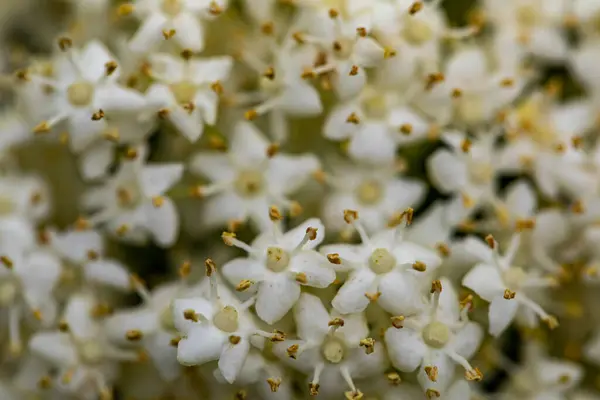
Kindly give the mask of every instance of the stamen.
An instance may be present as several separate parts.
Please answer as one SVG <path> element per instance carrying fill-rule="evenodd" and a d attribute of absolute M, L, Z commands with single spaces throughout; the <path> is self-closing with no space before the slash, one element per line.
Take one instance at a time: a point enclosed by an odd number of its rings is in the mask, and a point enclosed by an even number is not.
<path fill-rule="evenodd" d="M 319 362 L 315 367 L 314 369 L 313 378 L 311 382 L 309 384 L 309 392 L 311 396 L 314 396 L 318 395 L 319 389 L 319 384 L 320 376 L 321 374 L 324 369 L 325 364 L 323 362 Z"/>

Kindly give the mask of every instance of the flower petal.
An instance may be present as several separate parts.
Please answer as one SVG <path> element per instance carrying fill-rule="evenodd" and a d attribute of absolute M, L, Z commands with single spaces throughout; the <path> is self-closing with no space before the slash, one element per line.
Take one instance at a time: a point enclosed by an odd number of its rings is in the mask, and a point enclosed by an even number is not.
<path fill-rule="evenodd" d="M 108 259 L 101 259 L 87 262 L 83 267 L 83 272 L 87 281 L 103 284 L 124 290 L 128 290 L 131 286 L 130 275 L 128 271 L 120 261 Z"/>
<path fill-rule="evenodd" d="M 185 366 L 201 365 L 207 362 L 217 360 L 221 355 L 223 347 L 227 345 L 228 337 L 226 334 L 210 324 L 202 323 L 204 324 L 197 324 L 187 332 L 187 336 L 183 337 L 179 342 L 177 348 L 177 359 L 179 363 Z"/>
<path fill-rule="evenodd" d="M 172 23 L 177 32 L 174 38 L 182 48 L 191 50 L 195 52 L 199 52 L 203 50 L 204 46 L 204 30 L 202 25 L 194 15 L 183 12 L 173 19 Z"/>
<path fill-rule="evenodd" d="M 297 301 L 300 296 L 300 285 L 296 282 L 288 275 L 284 273 L 270 275 L 273 276 L 260 283 L 258 290 L 255 307 L 258 317 L 269 324 L 279 321 L 293 306 Z"/>
<path fill-rule="evenodd" d="M 391 361 L 395 368 L 404 372 L 412 372 L 421 364 L 428 350 L 422 340 L 420 333 L 410 329 L 406 328 L 397 329 L 392 326 L 385 331 L 385 340 Z"/>
<path fill-rule="evenodd" d="M 225 380 L 231 384 L 235 381 L 247 357 L 250 348 L 250 344 L 248 340 L 242 337 L 242 340 L 236 344 L 228 344 L 222 352 L 218 363 L 219 369 Z"/>
<path fill-rule="evenodd" d="M 376 276 L 369 268 L 361 268 L 350 273 L 349 278 L 341 287 L 332 301 L 333 307 L 342 314 L 356 313 L 364 310 L 369 305 L 369 300 L 365 295 L 365 293 L 375 294 L 377 290 L 376 283 Z"/>
<path fill-rule="evenodd" d="M 489 308 L 489 333 L 494 336 L 499 336 L 510 324 L 513 320 L 519 307 L 519 302 L 515 299 L 506 299 L 502 296 L 496 296 L 491 302 Z"/>
<path fill-rule="evenodd" d="M 423 309 L 422 292 L 423 288 L 422 281 L 409 271 L 403 272 L 395 270 L 385 275 L 380 281 L 379 288 L 381 295 L 378 301 L 379 305 L 384 309 L 389 312 L 396 315 L 408 315 Z"/>
<path fill-rule="evenodd" d="M 326 288 L 335 280 L 336 276 L 335 272 L 331 267 L 331 265 L 327 259 L 316 251 L 307 250 L 296 254 L 292 257 L 289 268 L 292 271 L 298 273 L 303 273 L 306 277 L 306 281 L 305 285 L 320 288 Z"/>
<path fill-rule="evenodd" d="M 294 316 L 297 326 L 297 332 L 299 337 L 306 341 L 320 343 L 327 334 L 329 330 L 328 322 L 331 319 L 329 314 L 318 297 L 314 295 L 306 293 L 302 293 L 294 308 Z"/>
<path fill-rule="evenodd" d="M 76 365 L 78 356 L 75 349 L 72 345 L 67 334 L 60 332 L 54 332 L 48 331 L 46 332 L 38 332 L 29 340 L 29 347 L 33 353 L 39 356 L 57 366 L 69 366 Z"/>
<path fill-rule="evenodd" d="M 467 273 L 463 279 L 462 285 L 476 292 L 481 297 L 487 301 L 490 302 L 502 293 L 506 288 L 504 287 L 502 279 L 496 267 L 487 264 L 479 263 Z"/>
<path fill-rule="evenodd" d="M 158 245 L 165 247 L 171 246 L 177 239 L 179 232 L 179 228 L 180 224 L 178 212 L 172 200 L 168 198 L 163 198 L 162 204 L 158 207 L 149 202 L 144 205 L 146 209 L 147 225 L 148 230 L 152 233 L 154 239 Z"/>

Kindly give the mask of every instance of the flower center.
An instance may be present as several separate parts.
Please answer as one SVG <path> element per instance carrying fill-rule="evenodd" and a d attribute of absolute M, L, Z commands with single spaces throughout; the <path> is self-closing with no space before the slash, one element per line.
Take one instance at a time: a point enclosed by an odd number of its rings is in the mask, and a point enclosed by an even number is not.
<path fill-rule="evenodd" d="M 185 105 L 193 102 L 197 91 L 197 87 L 192 83 L 188 81 L 184 81 L 176 83 L 170 85 L 170 89 L 176 101 L 181 105 Z"/>
<path fill-rule="evenodd" d="M 423 328 L 422 335 L 424 343 L 430 347 L 437 348 L 443 348 L 448 342 L 450 338 L 450 331 L 448 327 L 444 324 L 438 321 L 434 321 Z"/>
<path fill-rule="evenodd" d="M 481 162 L 475 162 L 469 163 L 469 175 L 471 180 L 475 183 L 481 185 L 485 185 L 489 184 L 492 180 L 494 175 L 494 170 L 491 164 L 485 161 Z"/>
<path fill-rule="evenodd" d="M 532 27 L 536 25 L 539 19 L 538 17 L 540 12 L 534 5 L 524 5 L 517 8 L 516 13 L 516 19 L 519 25 L 526 27 Z"/>
<path fill-rule="evenodd" d="M 432 39 L 433 35 L 433 31 L 428 23 L 421 18 L 412 16 L 408 16 L 405 21 L 404 28 L 402 32 L 405 39 L 408 42 L 414 45 L 421 45 L 427 42 Z"/>
<path fill-rule="evenodd" d="M 336 364 L 340 363 L 343 359 L 345 354 L 345 347 L 343 343 L 339 339 L 335 338 L 329 338 L 322 344 L 322 353 L 324 358 L 331 363 Z"/>
<path fill-rule="evenodd" d="M 90 339 L 82 342 L 78 345 L 79 354 L 83 362 L 87 364 L 96 364 L 103 359 L 103 351 L 102 347 L 98 341 Z"/>
<path fill-rule="evenodd" d="M 19 289 L 17 283 L 11 279 L 0 283 L 0 307 L 4 307 L 8 306 L 13 303 L 18 293 Z"/>
<path fill-rule="evenodd" d="M 369 265 L 373 272 L 380 274 L 387 273 L 391 271 L 396 265 L 396 261 L 393 255 L 386 249 L 382 248 L 379 248 L 373 251 L 369 259 Z"/>
<path fill-rule="evenodd" d="M 290 255 L 280 247 L 269 247 L 266 252 L 267 256 L 267 260 L 266 264 L 267 268 L 274 272 L 280 272 L 284 270 L 288 267 L 290 260 Z"/>
<path fill-rule="evenodd" d="M 181 12 L 182 6 L 180 0 L 163 0 L 161 8 L 164 13 L 172 17 L 176 16 L 177 15 Z"/>
<path fill-rule="evenodd" d="M 234 307 L 230 306 L 225 306 L 224 308 L 216 313 L 213 318 L 213 322 L 214 326 L 224 332 L 231 333 L 237 331 L 239 326 L 238 317 L 238 312 Z"/>
<path fill-rule="evenodd" d="M 252 197 L 256 195 L 261 192 L 264 186 L 264 180 L 263 175 L 260 171 L 252 170 L 246 170 L 240 172 L 237 177 L 234 183 L 234 188 L 241 196 L 246 197 Z"/>
<path fill-rule="evenodd" d="M 272 93 L 273 94 L 279 92 L 282 87 L 281 82 L 276 78 L 272 79 L 265 77 L 261 77 L 260 81 L 259 82 L 260 88 L 264 91 L 268 93 Z"/>
<path fill-rule="evenodd" d="M 67 96 L 68 100 L 73 106 L 80 107 L 86 106 L 90 104 L 92 100 L 94 93 L 94 86 L 88 82 L 83 81 L 72 84 L 68 87 L 67 92 Z"/>
<path fill-rule="evenodd" d="M 371 205 L 376 204 L 382 199 L 383 189 L 379 182 L 375 180 L 369 180 L 365 181 L 358 186 L 356 190 L 356 195 L 360 203 L 364 205 Z"/>
<path fill-rule="evenodd" d="M 472 94 L 464 95 L 456 101 L 456 115 L 458 119 L 467 124 L 475 124 L 483 121 L 486 117 L 484 109 L 482 100 L 480 96 Z"/>
<path fill-rule="evenodd" d="M 375 93 L 362 101 L 362 106 L 365 113 L 369 118 L 376 119 L 381 119 L 386 117 L 388 113 L 388 105 L 385 96 L 377 93 Z"/>
<path fill-rule="evenodd" d="M 524 281 L 526 280 L 527 276 L 526 272 L 520 267 L 511 267 L 503 273 L 503 278 L 504 282 L 508 288 L 514 291 L 520 288 Z"/>
<path fill-rule="evenodd" d="M 136 183 L 137 182 L 126 182 L 117 187 L 116 192 L 117 201 L 120 206 L 126 208 L 134 207 L 141 201 L 142 195 L 140 190 Z"/>

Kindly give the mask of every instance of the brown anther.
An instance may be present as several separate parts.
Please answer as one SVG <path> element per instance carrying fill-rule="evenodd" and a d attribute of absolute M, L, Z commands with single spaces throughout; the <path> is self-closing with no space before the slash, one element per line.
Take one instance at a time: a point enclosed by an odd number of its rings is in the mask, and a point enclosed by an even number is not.
<path fill-rule="evenodd" d="M 73 44 L 73 40 L 67 37 L 60 37 L 58 40 L 58 46 L 61 51 L 67 51 L 72 48 Z"/>
<path fill-rule="evenodd" d="M 106 63 L 105 64 L 105 75 L 107 76 L 111 76 L 115 71 L 118 67 L 118 64 L 114 61 L 110 61 Z"/>
<path fill-rule="evenodd" d="M 403 328 L 403 325 L 405 318 L 403 315 L 398 315 L 400 316 L 393 316 L 389 319 L 391 319 L 392 326 L 397 329 L 399 329 Z"/>
<path fill-rule="evenodd" d="M 229 246 L 233 246 L 233 241 L 231 240 L 235 239 L 236 235 L 234 232 L 223 232 L 221 236 L 222 239 L 225 244 Z"/>
<path fill-rule="evenodd" d="M 242 389 L 235 393 L 234 398 L 236 400 L 246 400 L 247 398 L 247 394 L 246 390 Z"/>
<path fill-rule="evenodd" d="M 404 135 L 408 136 L 409 135 L 413 132 L 413 125 L 409 123 L 404 123 L 399 127 L 399 131 Z"/>
<path fill-rule="evenodd" d="M 357 35 L 361 37 L 366 37 L 368 34 L 367 29 L 364 27 L 358 27 L 357 29 L 356 27 Z"/>
<path fill-rule="evenodd" d="M 329 262 L 336 265 L 340 265 L 341 263 L 341 259 L 338 253 L 331 253 L 326 255 Z"/>
<path fill-rule="evenodd" d="M 337 18 L 339 15 L 339 11 L 333 8 L 330 8 L 328 12 L 329 17 L 333 19 L 333 18 Z"/>
<path fill-rule="evenodd" d="M 37 125 L 33 128 L 33 133 L 38 134 L 46 133 L 50 131 L 51 128 L 48 122 L 47 121 L 43 121 Z"/>
<path fill-rule="evenodd" d="M 41 389 L 48 389 L 52 387 L 52 379 L 50 376 L 46 375 L 45 375 L 41 377 L 38 382 L 38 387 Z"/>
<path fill-rule="evenodd" d="M 113 309 L 109 304 L 105 303 L 101 303 L 94 305 L 90 313 L 92 317 L 96 318 L 100 318 L 108 316 L 112 314 L 114 310 Z"/>
<path fill-rule="evenodd" d="M 208 258 L 207 258 L 204 263 L 205 267 L 205 273 L 207 277 L 211 277 L 216 271 L 216 265 L 212 259 Z"/>
<path fill-rule="evenodd" d="M 535 219 L 531 218 L 525 218 L 523 219 L 518 219 L 515 223 L 515 228 L 517 232 L 521 232 L 527 230 L 531 230 L 535 228 Z"/>
<path fill-rule="evenodd" d="M 179 343 L 182 339 L 182 337 L 178 336 L 177 337 L 171 338 L 169 344 L 173 347 L 178 347 Z"/>
<path fill-rule="evenodd" d="M 252 280 L 245 279 L 243 280 L 242 280 L 235 286 L 235 290 L 239 292 L 242 292 L 250 288 L 254 283 Z"/>
<path fill-rule="evenodd" d="M 421 272 L 425 272 L 427 268 L 426 264 L 421 261 L 416 261 L 416 262 L 412 264 L 413 271 L 414 270 Z"/>
<path fill-rule="evenodd" d="M 459 301 L 460 308 L 461 310 L 466 308 L 468 311 L 472 311 L 474 307 L 473 300 L 473 295 L 469 294 Z"/>
<path fill-rule="evenodd" d="M 134 5 L 129 3 L 124 3 L 126 4 L 121 4 L 117 9 L 117 14 L 119 17 L 128 16 L 132 14 L 134 10 Z"/>
<path fill-rule="evenodd" d="M 343 319 L 339 317 L 337 317 L 332 319 L 328 322 L 328 326 L 341 327 L 343 327 L 345 323 Z"/>
<path fill-rule="evenodd" d="M 494 250 L 496 246 L 496 242 L 494 238 L 491 234 L 488 234 L 485 238 L 485 240 L 487 243 L 490 249 Z"/>
<path fill-rule="evenodd" d="M 289 210 L 289 216 L 293 218 L 297 217 L 301 215 L 303 211 L 303 207 L 297 201 L 293 201 L 290 203 Z"/>
<path fill-rule="evenodd" d="M 316 384 L 311 382 L 311 383 L 308 384 L 310 397 L 311 396 L 317 396 L 319 392 L 320 385 L 317 382 Z"/>
<path fill-rule="evenodd" d="M 41 310 L 37 309 L 33 309 L 35 310 L 32 310 L 32 314 L 36 320 L 41 321 L 42 321 L 43 317 Z"/>
<path fill-rule="evenodd" d="M 70 328 L 68 323 L 64 320 L 60 320 L 58 323 L 58 329 L 59 331 L 64 333 L 69 332 Z"/>
<path fill-rule="evenodd" d="M 585 207 L 583 201 L 579 200 L 575 200 L 577 201 L 574 201 L 570 208 L 572 213 L 577 214 L 583 214 L 585 211 Z"/>
<path fill-rule="evenodd" d="M 194 322 L 198 322 L 199 320 L 197 313 L 192 309 L 187 309 L 183 311 L 183 313 L 184 319 L 189 320 Z"/>
<path fill-rule="evenodd" d="M 377 302 L 377 301 L 381 295 L 381 292 L 370 293 L 366 292 L 365 291 L 364 296 L 369 299 L 370 302 Z"/>
<path fill-rule="evenodd" d="M 506 88 L 514 86 L 514 82 L 515 83 L 513 78 L 505 78 L 501 80 L 500 84 L 502 87 L 506 87 Z"/>
<path fill-rule="evenodd" d="M 436 366 L 426 366 L 425 365 L 424 370 L 429 380 L 433 382 L 437 382 L 438 372 L 438 367 Z"/>
<path fill-rule="evenodd" d="M 271 221 L 275 222 L 283 220 L 284 217 L 283 216 L 278 207 L 274 205 L 271 205 L 269 209 L 269 216 L 271 220 Z"/>
<path fill-rule="evenodd" d="M 270 341 L 274 343 L 277 342 L 281 342 L 285 341 L 286 337 L 286 334 L 282 331 L 278 330 L 274 330 L 272 336 L 270 337 Z"/>
<path fill-rule="evenodd" d="M 167 108 L 162 108 L 158 110 L 157 114 L 160 119 L 166 119 L 168 116 L 170 112 L 171 111 Z"/>
<path fill-rule="evenodd" d="M 316 239 L 317 237 L 317 235 L 318 229 L 313 227 L 308 227 L 305 232 L 308 236 L 308 239 L 311 240 L 311 241 Z"/>
<path fill-rule="evenodd" d="M 347 123 L 358 124 L 360 123 L 360 119 L 358 115 L 354 112 L 352 112 L 346 119 L 346 121 Z"/>
<path fill-rule="evenodd" d="M 554 145 L 554 149 L 557 153 L 561 154 L 565 152 L 566 150 L 566 145 L 563 143 L 557 143 Z"/>
<path fill-rule="evenodd" d="M 138 151 L 134 148 L 132 147 L 128 147 L 130 148 L 127 148 L 124 155 L 126 159 L 130 160 L 134 160 L 137 159 L 138 155 Z"/>
<path fill-rule="evenodd" d="M 274 23 L 270 21 L 263 23 L 260 28 L 261 32 L 265 35 L 271 36 L 274 32 Z"/>
<path fill-rule="evenodd" d="M 581 149 L 583 145 L 583 138 L 580 136 L 573 136 L 571 139 L 571 141 L 573 148 L 577 149 Z"/>
<path fill-rule="evenodd" d="M 102 137 L 108 141 L 115 143 L 118 143 L 120 139 L 120 134 L 118 130 L 119 129 L 107 129 L 106 131 L 102 133 Z"/>
<path fill-rule="evenodd" d="M 169 40 L 175 36 L 176 32 L 176 30 L 174 29 L 163 29 L 162 32 L 163 37 L 165 40 Z"/>
<path fill-rule="evenodd" d="M 509 289 L 505 289 L 504 293 L 503 295 L 504 299 L 509 300 L 514 299 L 516 295 L 516 292 L 512 291 Z"/>
<path fill-rule="evenodd" d="M 274 68 L 270 66 L 263 72 L 262 76 L 270 80 L 274 80 L 276 76 Z"/>
<path fill-rule="evenodd" d="M 267 148 L 266 153 L 268 158 L 271 158 L 278 154 L 280 150 L 280 146 L 279 143 L 271 143 Z"/>
<path fill-rule="evenodd" d="M 447 243 L 437 243 L 435 247 L 439 254 L 443 257 L 447 257 L 451 255 L 451 250 Z"/>
<path fill-rule="evenodd" d="M 118 226 L 115 231 L 116 234 L 121 237 L 125 235 L 129 230 L 130 229 L 128 225 L 124 224 Z"/>
<path fill-rule="evenodd" d="M 473 369 L 465 371 L 465 379 L 469 381 L 475 381 L 479 382 L 483 379 L 483 375 L 481 371 L 477 367 Z"/>
<path fill-rule="evenodd" d="M 13 261 L 7 256 L 3 255 L 1 256 L 0 257 L 0 262 L 8 269 L 12 269 L 14 265 Z"/>
<path fill-rule="evenodd" d="M 305 43 L 305 39 L 304 38 L 303 33 L 299 32 L 295 32 L 292 34 L 292 38 L 296 41 L 297 44 L 303 44 Z"/>
<path fill-rule="evenodd" d="M 352 391 L 346 391 L 344 394 L 346 399 L 349 400 L 362 400 L 364 397 L 364 395 L 359 389 Z"/>
<path fill-rule="evenodd" d="M 316 73 L 315 72 L 312 68 L 308 67 L 304 67 L 301 74 L 301 78 L 304 79 L 312 79 L 316 77 Z"/>
<path fill-rule="evenodd" d="M 358 75 L 359 71 L 359 67 L 356 65 L 352 65 L 349 74 L 349 76 L 354 76 Z"/>
<path fill-rule="evenodd" d="M 384 53 L 383 55 L 385 59 L 391 58 L 396 56 L 397 54 L 396 50 L 392 48 L 386 47 L 384 47 Z"/>
<path fill-rule="evenodd" d="M 441 394 L 438 390 L 434 389 L 427 389 L 425 393 L 428 400 L 431 400 L 435 398 L 439 398 L 441 395 Z"/>
<path fill-rule="evenodd" d="M 224 90 L 223 86 L 221 82 L 221 81 L 218 80 L 211 83 L 210 87 L 212 91 L 218 95 L 222 95 Z"/>
<path fill-rule="evenodd" d="M 301 284 L 306 284 L 308 283 L 308 279 L 306 274 L 302 272 L 298 273 L 296 273 L 295 278 L 296 282 L 297 282 Z"/>
<path fill-rule="evenodd" d="M 299 346 L 298 344 L 296 344 L 289 346 L 286 350 L 287 356 L 293 359 L 296 359 Z"/>
<path fill-rule="evenodd" d="M 547 326 L 550 330 L 552 330 L 556 329 L 559 325 L 559 323 L 556 317 L 552 316 L 547 316 L 549 317 L 544 318 L 543 321 Z"/>
<path fill-rule="evenodd" d="M 217 16 L 223 13 L 224 10 L 223 9 L 216 1 L 211 1 L 210 5 L 209 6 L 209 13 L 214 16 Z"/>
<path fill-rule="evenodd" d="M 196 108 L 195 103 L 191 102 L 186 102 L 188 103 L 182 104 L 182 108 L 186 111 L 187 111 L 188 114 L 192 114 L 195 109 Z"/>
<path fill-rule="evenodd" d="M 233 345 L 236 345 L 240 343 L 241 339 L 241 337 L 236 335 L 230 335 L 229 338 L 229 343 Z"/>
<path fill-rule="evenodd" d="M 125 336 L 128 341 L 140 341 L 143 337 L 143 335 L 142 331 L 133 329 L 135 330 L 129 330 L 127 331 Z"/>
<path fill-rule="evenodd" d="M 465 138 L 461 143 L 461 149 L 463 152 L 464 153 L 468 153 L 470 150 L 472 146 L 472 141 L 467 138 Z"/>
<path fill-rule="evenodd" d="M 191 273 L 191 269 L 192 265 L 190 261 L 189 260 L 185 260 L 181 265 L 178 270 L 178 275 L 183 279 L 188 278 Z"/>
<path fill-rule="evenodd" d="M 257 118 L 258 114 L 256 110 L 252 109 L 251 110 L 247 110 L 244 114 L 244 118 L 249 121 L 251 121 Z"/>
<path fill-rule="evenodd" d="M 358 220 L 358 212 L 354 210 L 347 209 L 343 211 L 344 221 L 349 224 L 350 224 L 355 221 Z"/>
<path fill-rule="evenodd" d="M 451 93 L 451 96 L 454 98 L 458 98 L 462 97 L 463 93 L 461 89 L 457 88 L 454 88 Z"/>
<path fill-rule="evenodd" d="M 442 291 L 442 284 L 440 280 L 434 280 L 432 283 L 430 291 L 430 293 L 441 293 Z"/>
<path fill-rule="evenodd" d="M 270 387 L 271 392 L 277 392 L 282 381 L 281 378 L 269 378 L 266 380 Z"/>
<path fill-rule="evenodd" d="M 365 348 L 365 352 L 368 356 L 368 354 L 372 354 L 374 352 L 375 340 L 369 337 L 364 339 L 360 340 L 359 345 L 360 346 Z"/>
<path fill-rule="evenodd" d="M 92 261 L 95 260 L 99 259 L 100 256 L 98 252 L 92 249 L 90 250 L 88 250 L 86 254 L 88 259 Z"/>
<path fill-rule="evenodd" d="M 414 209 L 410 207 L 401 212 L 406 221 L 406 224 L 407 226 L 412 224 L 414 215 Z"/>
<path fill-rule="evenodd" d="M 152 203 L 155 208 L 159 208 L 163 206 L 165 201 L 164 197 L 160 196 L 156 196 L 152 198 Z"/>
<path fill-rule="evenodd" d="M 423 9 L 423 2 L 419 1 L 415 1 L 410 7 L 408 11 L 410 15 L 414 15 Z"/>
<path fill-rule="evenodd" d="M 402 381 L 401 377 L 400 376 L 397 372 L 393 371 L 385 374 L 386 378 L 391 384 L 395 386 L 399 385 Z"/>
<path fill-rule="evenodd" d="M 185 49 L 180 52 L 180 56 L 186 61 L 188 61 L 192 58 L 194 54 L 192 50 L 188 49 Z"/>
<path fill-rule="evenodd" d="M 30 80 L 29 73 L 30 72 L 26 69 L 20 69 L 15 72 L 15 75 L 16 79 L 23 82 L 28 81 Z"/>

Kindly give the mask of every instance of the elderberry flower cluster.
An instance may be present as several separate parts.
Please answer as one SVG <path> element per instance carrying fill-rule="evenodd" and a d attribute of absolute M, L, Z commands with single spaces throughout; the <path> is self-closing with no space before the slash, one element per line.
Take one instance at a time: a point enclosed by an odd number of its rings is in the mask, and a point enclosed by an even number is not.
<path fill-rule="evenodd" d="M 600 0 L 49 0 L 0 3 L 0 400 L 299 400 L 303 399 L 392 400 L 600 400 L 600 315 L 597 305 L 600 268 Z"/>

